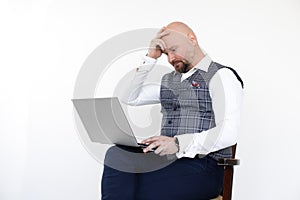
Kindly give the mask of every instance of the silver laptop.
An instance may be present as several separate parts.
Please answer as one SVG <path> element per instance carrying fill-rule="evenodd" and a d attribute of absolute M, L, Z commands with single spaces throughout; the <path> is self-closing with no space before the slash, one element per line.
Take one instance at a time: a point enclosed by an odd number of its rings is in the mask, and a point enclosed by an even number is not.
<path fill-rule="evenodd" d="M 138 143 L 136 138 L 134 135 L 132 130 L 119 101 L 117 97 L 113 97 L 109 98 L 98 98 L 76 99 L 71 99 L 87 132 L 91 141 L 106 144 L 115 144 L 136 147 L 140 147 L 144 148 L 146 145 Z"/>

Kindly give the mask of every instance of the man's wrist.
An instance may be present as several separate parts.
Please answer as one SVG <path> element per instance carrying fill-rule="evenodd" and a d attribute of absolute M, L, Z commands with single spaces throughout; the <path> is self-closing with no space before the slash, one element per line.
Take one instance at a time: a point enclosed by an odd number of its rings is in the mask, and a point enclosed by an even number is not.
<path fill-rule="evenodd" d="M 155 53 L 151 52 L 148 52 L 146 55 L 146 56 L 151 58 L 156 59 L 159 57 L 161 56 L 159 56 Z"/>

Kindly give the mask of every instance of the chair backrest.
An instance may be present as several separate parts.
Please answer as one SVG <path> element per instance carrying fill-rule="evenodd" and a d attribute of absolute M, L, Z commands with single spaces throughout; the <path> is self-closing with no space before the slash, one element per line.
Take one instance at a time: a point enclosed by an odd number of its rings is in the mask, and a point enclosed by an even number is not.
<path fill-rule="evenodd" d="M 223 189 L 221 195 L 223 198 L 223 200 L 231 200 L 232 194 L 233 175 L 234 171 L 234 165 L 239 165 L 239 160 L 237 159 L 235 159 L 236 148 L 237 144 L 236 144 L 232 146 L 232 158 L 230 159 L 225 159 L 220 161 L 219 165 L 225 166 L 224 167 L 224 180 Z"/>

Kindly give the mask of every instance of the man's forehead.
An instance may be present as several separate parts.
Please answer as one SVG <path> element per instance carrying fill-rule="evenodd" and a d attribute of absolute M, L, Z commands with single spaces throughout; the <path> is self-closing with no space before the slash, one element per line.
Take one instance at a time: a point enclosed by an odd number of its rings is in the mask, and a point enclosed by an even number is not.
<path fill-rule="evenodd" d="M 171 32 L 167 35 L 166 35 L 161 38 L 166 44 L 168 48 L 179 43 L 184 40 L 187 39 L 187 35 L 186 37 L 184 34 L 173 31 Z"/>

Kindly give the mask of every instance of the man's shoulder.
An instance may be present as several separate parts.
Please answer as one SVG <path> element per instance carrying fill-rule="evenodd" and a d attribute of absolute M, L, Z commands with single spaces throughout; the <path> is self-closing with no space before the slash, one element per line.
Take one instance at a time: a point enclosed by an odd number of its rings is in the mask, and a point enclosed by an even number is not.
<path fill-rule="evenodd" d="M 213 61 L 212 61 L 210 65 L 210 69 L 212 67 L 217 67 L 219 69 L 226 68 L 229 66 L 226 66 L 217 62 Z"/>
<path fill-rule="evenodd" d="M 219 72 L 219 70 L 224 71 L 226 70 L 227 72 L 225 73 L 231 75 L 231 76 L 236 78 L 241 84 L 242 88 L 244 88 L 244 84 L 242 79 L 234 68 L 227 66 L 221 64 L 216 62 L 212 62 L 212 65 L 215 65 L 213 66 L 216 70 L 215 73 L 217 73 L 221 75 Z M 228 73 L 229 72 L 231 73 Z"/>
<path fill-rule="evenodd" d="M 168 78 L 169 77 L 174 76 L 175 72 L 175 70 L 164 74 L 162 77 L 162 79 Z"/>

